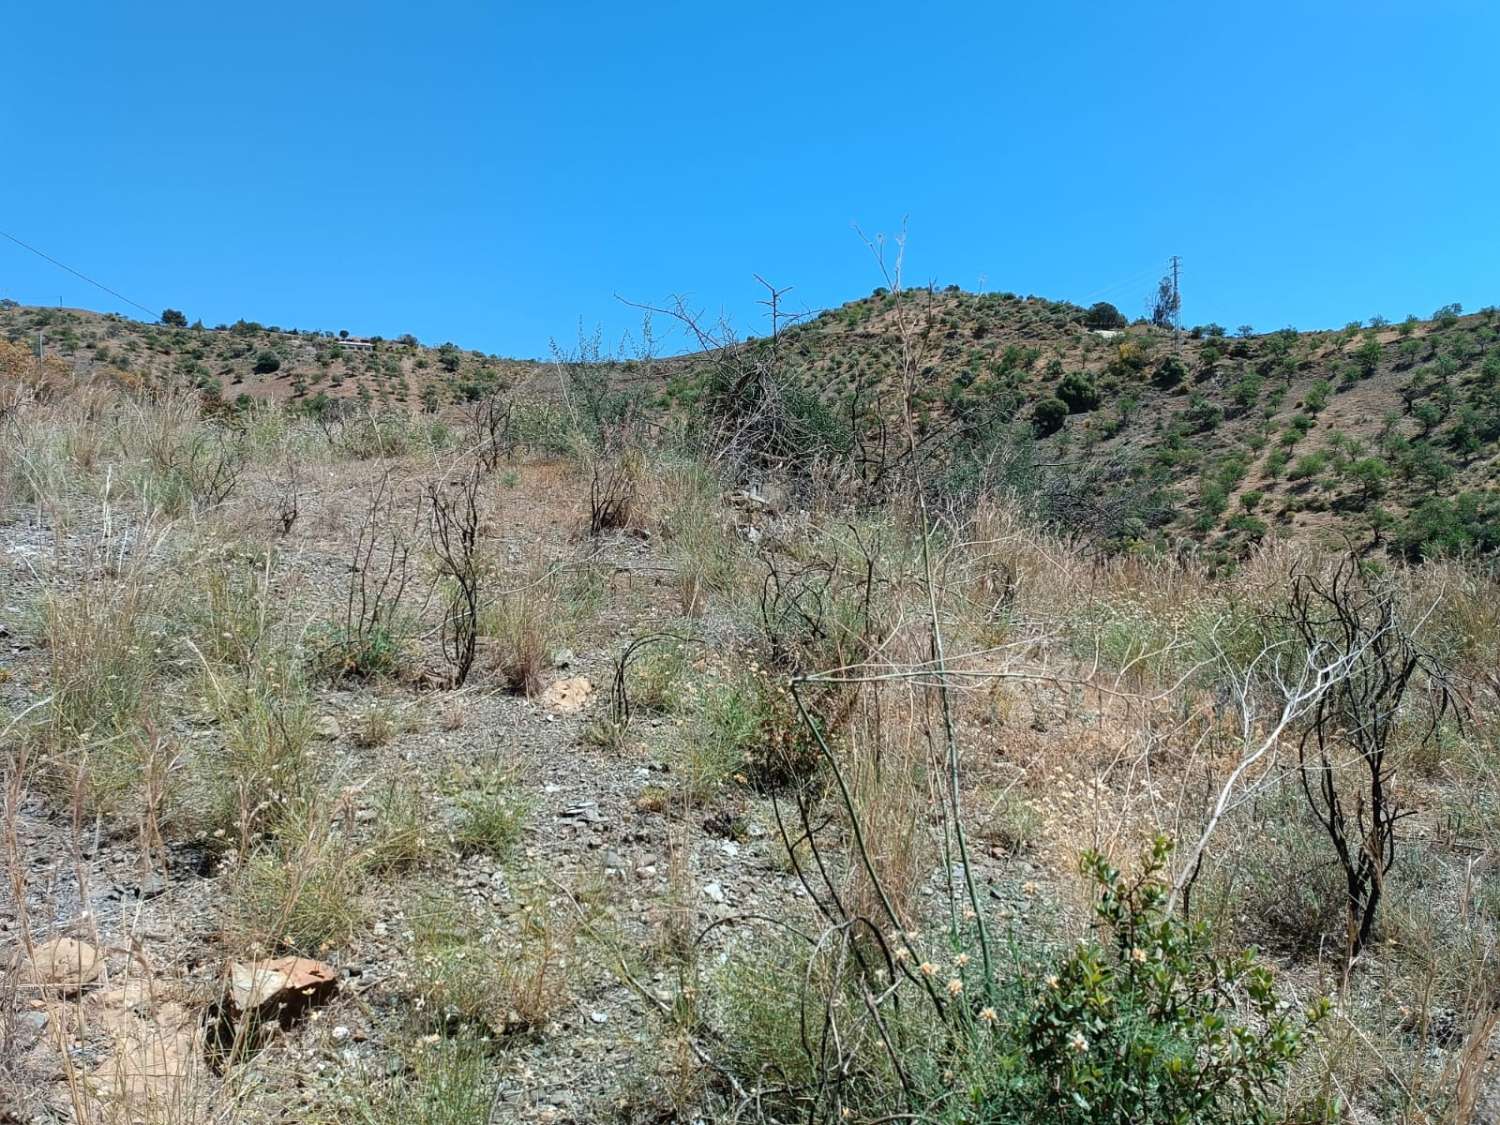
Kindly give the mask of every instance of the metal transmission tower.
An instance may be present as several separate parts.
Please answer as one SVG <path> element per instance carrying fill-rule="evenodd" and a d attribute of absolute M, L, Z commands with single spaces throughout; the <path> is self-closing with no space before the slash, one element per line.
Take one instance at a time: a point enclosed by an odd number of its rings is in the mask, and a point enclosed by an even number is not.
<path fill-rule="evenodd" d="M 1170 259 L 1169 272 L 1161 278 L 1157 285 L 1155 295 L 1149 303 L 1150 319 L 1155 326 L 1162 328 L 1171 328 L 1176 336 L 1180 336 L 1180 277 L 1181 257 L 1174 254 Z"/>
<path fill-rule="evenodd" d="M 1180 271 L 1181 259 L 1179 255 L 1173 255 L 1170 260 L 1171 264 L 1172 298 L 1172 307 L 1174 327 L 1180 332 Z"/>
<path fill-rule="evenodd" d="M 1172 321 L 1174 333 L 1174 343 L 1180 347 L 1181 333 L 1181 323 L 1180 270 L 1181 260 L 1180 256 L 1174 254 L 1171 258 L 1171 299 Z"/>

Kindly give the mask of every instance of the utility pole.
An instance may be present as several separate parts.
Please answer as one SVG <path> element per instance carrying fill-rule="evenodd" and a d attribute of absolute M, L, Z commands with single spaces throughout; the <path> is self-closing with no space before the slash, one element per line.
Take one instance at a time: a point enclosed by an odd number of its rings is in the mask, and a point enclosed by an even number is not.
<path fill-rule="evenodd" d="M 1174 336 L 1176 344 L 1180 347 L 1181 334 L 1180 267 L 1181 260 L 1179 255 L 1174 254 L 1171 258 L 1172 301 Z"/>

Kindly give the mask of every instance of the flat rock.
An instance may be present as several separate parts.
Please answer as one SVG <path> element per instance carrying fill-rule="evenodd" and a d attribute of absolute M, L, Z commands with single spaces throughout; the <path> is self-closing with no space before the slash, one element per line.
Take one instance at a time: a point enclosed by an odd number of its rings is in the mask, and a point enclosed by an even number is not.
<path fill-rule="evenodd" d="M 57 990 L 67 993 L 78 991 L 97 980 L 103 968 L 103 959 L 98 950 L 90 944 L 70 937 L 58 937 L 38 945 L 26 967 L 24 976 L 33 984 L 49 990 Z"/>
<path fill-rule="evenodd" d="M 586 677 L 577 676 L 556 680 L 545 689 L 541 698 L 542 705 L 549 710 L 562 714 L 573 714 L 582 710 L 593 693 L 593 686 Z"/>
<path fill-rule="evenodd" d="M 196 1014 L 179 1005 L 167 1004 L 151 1019 L 128 1017 L 108 1027 L 112 1049 L 91 1076 L 97 1094 L 103 1101 L 119 1103 L 128 1111 L 128 1120 L 196 1120 L 191 1110 L 191 1094 L 202 1055 L 203 1037 Z"/>
<path fill-rule="evenodd" d="M 330 965 L 312 959 L 289 956 L 274 959 L 231 965 L 229 998 L 234 1010 L 241 1015 L 254 1011 L 265 1018 L 275 1018 L 286 1025 L 308 1008 L 326 1001 L 337 990 L 337 973 Z"/>

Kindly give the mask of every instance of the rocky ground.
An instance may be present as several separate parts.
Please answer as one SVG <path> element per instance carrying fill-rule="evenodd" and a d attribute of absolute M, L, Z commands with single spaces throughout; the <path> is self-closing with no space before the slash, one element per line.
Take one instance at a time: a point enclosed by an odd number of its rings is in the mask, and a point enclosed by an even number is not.
<path fill-rule="evenodd" d="M 5 1067 L 14 1121 L 83 1114 L 83 1100 L 186 1121 L 229 1098 L 237 1119 L 343 1120 L 363 1087 L 402 1075 L 411 1066 L 415 965 L 413 904 L 437 894 L 469 911 L 479 928 L 514 933 L 539 917 L 556 945 L 540 1021 L 493 1028 L 491 1121 L 592 1121 L 639 1112 L 634 1104 L 668 1066 L 659 1008 L 673 1005 L 681 981 L 663 946 L 682 932 L 696 943 L 695 961 L 707 973 L 734 942 L 755 941 L 769 920 L 806 914 L 805 891 L 786 863 L 769 796 L 737 784 L 707 802 L 683 799 L 678 776 L 681 716 L 641 715 L 623 744 L 604 746 L 592 732 L 606 710 L 616 654 L 635 636 L 684 626 L 671 561 L 649 533 L 580 540 L 576 530 L 577 484 L 559 464 L 525 464 L 497 497 L 485 528 L 486 550 L 510 566 L 538 556 L 588 570 L 603 586 L 588 622 L 556 645 L 537 698 L 508 692 L 486 668 L 460 691 L 425 690 L 421 678 L 317 686 L 316 754 L 337 782 L 324 799 L 340 802 L 355 834 L 376 830 L 382 794 L 395 784 L 428 790 L 443 834 L 442 777 L 498 763 L 528 809 L 517 846 L 501 857 L 441 847 L 363 890 L 361 924 L 348 942 L 292 963 L 283 950 L 241 946 L 225 928 L 226 903 L 236 894 L 237 856 L 212 839 L 174 836 L 156 853 L 124 821 L 88 814 L 12 780 L 7 822 L 11 877 L 0 897 L 0 942 L 11 948 Z M 76 514 L 63 529 L 39 513 L 6 526 L 0 688 L 13 715 L 48 692 L 49 665 L 37 608 L 45 591 L 72 586 L 140 551 L 172 559 L 175 541 L 263 542 L 275 481 L 265 477 L 206 522 L 152 530 L 104 504 Z M 332 465 L 308 484 L 297 526 L 277 547 L 271 587 L 306 622 L 337 611 L 348 569 L 347 546 L 372 481 L 368 465 Z M 997 847 L 979 871 L 1001 911 L 1026 911 L 1033 866 Z M 296 1014 L 269 1020 L 228 1072 L 221 1053 L 247 1013 L 288 1003 Z M 217 733 L 183 706 L 176 711 L 174 738 L 211 753 Z M 713 610 L 689 627 L 719 642 L 702 660 L 723 659 L 737 624 Z M 430 638 L 414 649 L 414 665 L 438 660 Z M 302 1004 L 301 979 L 332 980 Z M 371 738 L 372 714 L 390 731 Z"/>

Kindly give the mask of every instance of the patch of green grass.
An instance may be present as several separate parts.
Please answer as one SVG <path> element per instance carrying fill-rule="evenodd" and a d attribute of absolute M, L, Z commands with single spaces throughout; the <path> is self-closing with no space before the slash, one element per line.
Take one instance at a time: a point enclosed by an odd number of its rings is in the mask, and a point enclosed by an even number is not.
<path fill-rule="evenodd" d="M 419 1040 L 401 1053 L 406 1067 L 396 1079 L 366 1082 L 340 1119 L 363 1125 L 474 1125 L 489 1119 L 494 1083 L 489 1056 L 490 1043 L 466 1037 L 442 1037 L 433 1042 Z"/>
<path fill-rule="evenodd" d="M 418 776 L 404 775 L 386 779 L 372 794 L 373 835 L 367 846 L 367 865 L 374 874 L 386 874 L 420 867 L 446 852 L 446 843 L 433 804 Z"/>
<path fill-rule="evenodd" d="M 521 837 L 531 810 L 531 801 L 518 792 L 511 772 L 495 765 L 460 775 L 451 799 L 458 816 L 451 832 L 454 844 L 464 854 L 482 854 L 500 858 L 507 857 Z"/>
<path fill-rule="evenodd" d="M 363 631 L 350 631 L 335 627 L 330 627 L 310 637 L 313 665 L 323 675 L 331 679 L 369 680 L 377 677 L 394 675 L 402 666 L 405 650 L 402 641 L 393 629 L 383 624 L 377 624 Z"/>
<path fill-rule="evenodd" d="M 45 787 L 58 792 L 81 792 L 86 810 L 108 814 L 118 810 L 128 799 L 140 772 L 139 745 L 157 703 L 154 690 L 162 662 L 164 642 L 154 587 L 138 576 L 96 579 L 75 590 L 46 594 L 41 605 L 42 630 L 48 644 L 50 701 L 32 732 L 41 744 Z"/>
<path fill-rule="evenodd" d="M 263 843 L 249 853 L 232 877 L 230 898 L 226 908 L 225 930 L 239 948 L 284 949 L 307 955 L 326 955 L 328 950 L 348 945 L 365 924 L 367 914 L 361 897 L 365 882 L 364 857 L 325 814 L 309 811 L 300 838 L 289 837 Z"/>
<path fill-rule="evenodd" d="M 678 643 L 664 642 L 654 646 L 638 659 L 632 661 L 628 673 L 628 690 L 632 705 L 652 712 L 671 713 L 679 710 L 688 702 L 684 692 L 686 675 L 690 667 L 685 647 Z"/>
<path fill-rule="evenodd" d="M 702 691 L 699 708 L 692 722 L 683 730 L 677 754 L 677 770 L 682 777 L 689 797 L 695 800 L 707 800 L 732 778 L 746 770 L 751 752 L 765 736 L 770 711 L 756 684 L 747 680 L 715 680 Z"/>

